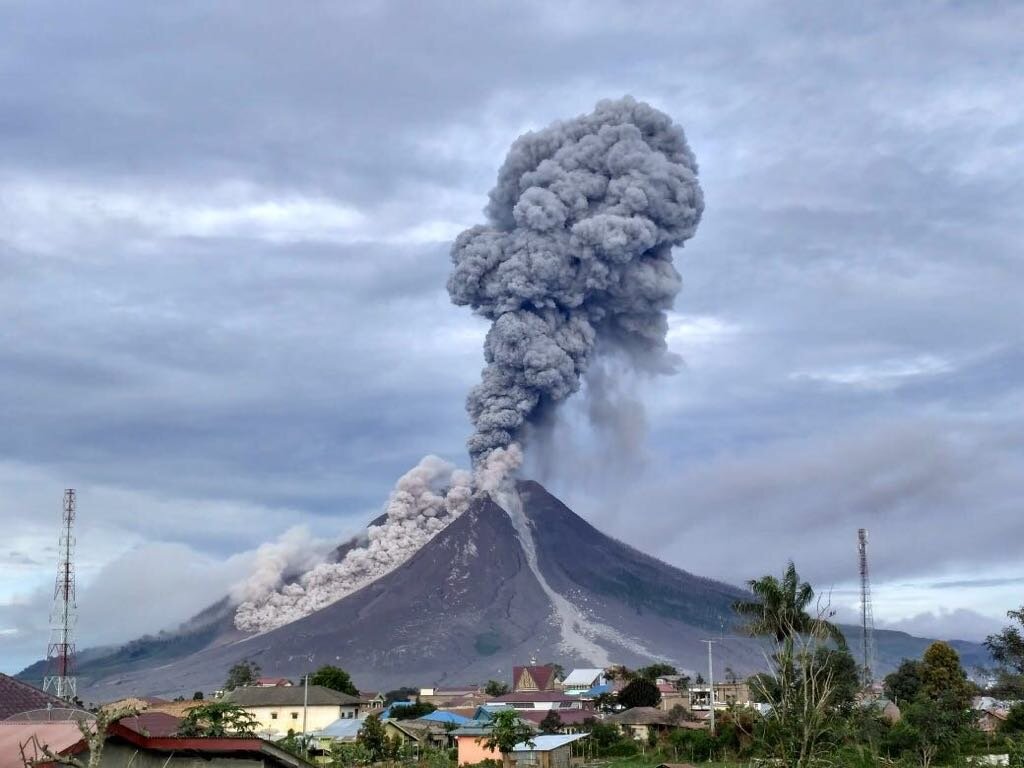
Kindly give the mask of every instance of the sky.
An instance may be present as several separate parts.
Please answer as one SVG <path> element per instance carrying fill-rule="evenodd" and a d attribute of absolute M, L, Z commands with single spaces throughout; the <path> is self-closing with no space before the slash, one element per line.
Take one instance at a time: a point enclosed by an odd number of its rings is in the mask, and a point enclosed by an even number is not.
<path fill-rule="evenodd" d="M 620 392 L 644 425 L 626 445 L 613 445 L 589 427 L 582 395 L 562 408 L 548 451 L 527 449 L 527 471 L 600 529 L 681 568 L 736 584 L 783 568 L 788 558 L 848 618 L 857 610 L 857 528 L 868 528 L 876 623 L 934 637 L 982 639 L 1024 601 L 1024 265 L 1019 238 L 1024 222 L 1024 5 L 1007 3 L 822 3 L 411 2 L 281 3 L 259 2 L 93 3 L 83 7 L 42 1 L 0 3 L 0 553 L 0 670 L 11 673 L 44 654 L 63 488 L 77 487 L 78 645 L 112 644 L 178 624 L 247 576 L 257 548 L 281 538 L 317 546 L 349 536 L 379 513 L 396 478 L 429 452 L 466 466 L 464 396 L 479 377 L 486 322 L 450 304 L 445 288 L 452 238 L 477 222 L 509 144 L 523 132 L 589 111 L 599 99 L 631 94 L 670 114 L 685 130 L 699 163 L 707 210 L 696 236 L 674 255 L 685 284 L 670 318 L 669 346 L 683 361 L 673 376 L 620 375 Z"/>

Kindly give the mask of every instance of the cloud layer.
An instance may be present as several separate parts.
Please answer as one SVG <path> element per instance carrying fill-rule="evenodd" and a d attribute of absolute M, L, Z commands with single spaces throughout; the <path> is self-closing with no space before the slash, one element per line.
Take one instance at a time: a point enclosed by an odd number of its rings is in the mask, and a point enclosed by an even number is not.
<path fill-rule="evenodd" d="M 302 523 L 318 538 L 343 538 L 379 512 L 395 479 L 424 453 L 464 462 L 464 394 L 478 379 L 485 325 L 449 303 L 445 290 L 450 240 L 473 222 L 509 143 L 522 133 L 630 92 L 682 123 L 699 162 L 707 207 L 697 236 L 676 256 L 685 282 L 669 320 L 669 345 L 686 363 L 675 377 L 634 378 L 605 395 L 617 415 L 645 405 L 626 452 L 612 451 L 588 413 L 569 407 L 531 471 L 596 523 L 673 563 L 735 582 L 781 567 L 788 556 L 818 582 L 845 589 L 851 580 L 856 527 L 870 527 L 881 611 L 892 621 L 973 605 L 988 623 L 1019 599 L 1024 417 L 1023 273 L 1019 248 L 1024 117 L 1019 5 L 867 4 L 849 10 L 812 3 L 750 3 L 732 11 L 714 3 L 412 4 L 353 2 L 293 13 L 269 4 L 92 4 L 87 8 L 41 2 L 0 8 L 0 441 L 1 499 L 0 667 L 9 672 L 42 652 L 47 638 L 13 616 L 37 588 L 49 591 L 61 489 L 79 486 L 83 584 L 141 551 L 156 572 L 176 579 L 193 560 L 215 587 L 230 581 L 223 564 Z M 98 599 L 81 625 L 82 643 L 112 641 L 112 602 Z M 995 586 L 920 586 L 981 579 Z"/>

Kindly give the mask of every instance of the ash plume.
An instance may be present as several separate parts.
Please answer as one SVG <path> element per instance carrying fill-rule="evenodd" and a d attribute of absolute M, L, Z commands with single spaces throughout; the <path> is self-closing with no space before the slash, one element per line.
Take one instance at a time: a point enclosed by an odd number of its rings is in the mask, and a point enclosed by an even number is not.
<path fill-rule="evenodd" d="M 703 195 L 697 179 L 697 164 L 682 131 L 666 114 L 628 97 L 599 103 L 594 112 L 522 136 L 513 143 L 486 208 L 488 223 L 465 230 L 454 243 L 448 290 L 454 304 L 466 305 L 492 322 L 484 347 L 486 365 L 479 384 L 467 396 L 467 410 L 476 429 L 467 444 L 475 465 L 497 448 L 506 448 L 522 436 L 523 427 L 580 389 L 580 379 L 596 353 L 606 348 L 624 353 L 636 367 L 654 371 L 671 369 L 665 340 L 668 310 L 682 284 L 672 262 L 672 249 L 693 236 L 703 211 Z"/>

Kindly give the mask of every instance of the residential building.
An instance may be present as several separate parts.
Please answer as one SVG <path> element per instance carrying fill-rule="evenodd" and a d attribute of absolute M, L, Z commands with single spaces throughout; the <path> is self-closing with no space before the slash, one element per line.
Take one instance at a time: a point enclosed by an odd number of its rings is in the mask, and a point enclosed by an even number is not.
<path fill-rule="evenodd" d="M 263 677 L 257 679 L 254 684 L 257 687 L 288 687 L 293 686 L 293 682 L 288 679 L 281 677 Z"/>
<path fill-rule="evenodd" d="M 743 681 L 714 683 L 714 698 L 716 710 L 726 709 L 730 706 L 735 705 L 745 706 L 751 704 L 751 699 L 749 686 L 744 680 Z M 690 711 L 709 711 L 711 689 L 705 684 L 691 686 L 688 692 Z"/>
<path fill-rule="evenodd" d="M 250 687 L 237 688 L 227 695 L 226 699 L 250 712 L 258 722 L 258 733 L 269 738 L 279 738 L 287 734 L 289 730 L 310 732 L 322 730 L 338 719 L 354 719 L 359 717 L 362 703 L 359 698 L 321 686 L 311 685 L 307 688 L 303 686 Z"/>
<path fill-rule="evenodd" d="M 1002 724 L 1008 718 L 1008 710 L 992 707 L 991 708 L 983 710 L 976 720 L 976 725 L 978 729 L 985 733 L 994 733 L 999 730 Z"/>
<path fill-rule="evenodd" d="M 667 712 L 655 707 L 636 707 L 604 717 L 604 722 L 611 723 L 618 725 L 636 740 L 646 742 L 652 733 L 659 733 L 680 728 L 704 729 L 703 723 L 679 720 L 672 718 Z"/>
<path fill-rule="evenodd" d="M 513 666 L 513 692 L 555 691 L 560 689 L 562 680 L 557 669 L 554 665 L 536 665 L 532 666 Z"/>
<path fill-rule="evenodd" d="M 582 694 L 598 686 L 604 685 L 607 681 L 605 677 L 603 669 L 595 668 L 585 668 L 581 669 L 574 669 L 568 674 L 562 682 L 562 690 L 567 693 L 577 695 Z"/>
<path fill-rule="evenodd" d="M 474 684 L 459 686 L 420 688 L 419 700 L 424 703 L 429 703 L 439 707 L 465 707 L 479 705 L 486 696 L 482 693 L 479 686 Z"/>
<path fill-rule="evenodd" d="M 529 743 L 518 744 L 513 750 L 513 757 L 517 768 L 569 768 L 571 760 L 571 745 L 582 739 L 587 738 L 588 734 L 581 734 L 559 735 L 542 735 L 534 736 Z"/>
<path fill-rule="evenodd" d="M 658 707 L 666 712 L 677 706 L 681 706 L 685 709 L 689 709 L 690 703 L 689 691 L 685 690 L 680 690 L 675 683 L 667 682 L 656 683 L 662 698 Z"/>
<path fill-rule="evenodd" d="M 359 691 L 359 696 L 363 703 L 363 709 L 368 710 L 371 712 L 383 710 L 386 703 L 386 699 L 383 692 L 377 691 Z"/>
<path fill-rule="evenodd" d="M 543 710 L 556 709 L 560 710 L 575 709 L 593 709 L 593 701 L 577 695 L 571 695 L 555 690 L 539 690 L 535 691 L 521 691 L 490 698 L 486 702 L 486 706 L 510 706 L 518 710 Z"/>

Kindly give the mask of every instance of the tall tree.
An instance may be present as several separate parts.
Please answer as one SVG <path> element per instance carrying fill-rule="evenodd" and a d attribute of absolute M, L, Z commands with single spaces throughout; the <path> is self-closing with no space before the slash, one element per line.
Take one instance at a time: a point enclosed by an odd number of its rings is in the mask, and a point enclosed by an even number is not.
<path fill-rule="evenodd" d="M 309 684 L 321 686 L 354 696 L 359 696 L 359 692 L 346 671 L 336 666 L 326 665 L 321 667 L 309 677 Z"/>
<path fill-rule="evenodd" d="M 357 743 L 364 747 L 374 761 L 379 761 L 386 758 L 389 746 L 388 738 L 385 728 L 377 714 L 372 714 L 366 717 L 357 735 Z"/>
<path fill-rule="evenodd" d="M 935 701 L 941 701 L 950 709 L 965 710 L 970 707 L 973 689 L 960 662 L 959 655 L 948 643 L 938 641 L 931 644 L 924 653 L 921 664 L 921 694 Z"/>
<path fill-rule="evenodd" d="M 1024 626 L 1024 605 L 1018 610 L 1008 611 L 1007 617 L 1021 626 L 1019 628 L 1011 624 L 998 633 L 988 636 L 985 643 L 993 658 L 999 666 L 999 687 L 1015 695 L 1024 694 L 1024 635 L 1021 630 Z"/>
<path fill-rule="evenodd" d="M 627 708 L 644 707 L 657 707 L 661 700 L 661 694 L 656 684 L 646 678 L 638 677 L 625 686 L 617 695 L 618 701 L 621 705 Z"/>
<path fill-rule="evenodd" d="M 831 639 L 841 647 L 846 647 L 846 640 L 839 628 L 820 615 L 812 616 L 808 611 L 816 594 L 809 583 L 801 582 L 793 561 L 789 562 L 781 580 L 769 574 L 747 582 L 756 599 L 749 601 L 742 600 L 734 603 L 734 611 L 747 620 L 746 631 L 753 636 L 771 636 L 778 642 L 791 646 L 794 637 L 798 635 L 808 635 L 821 639 Z"/>
<path fill-rule="evenodd" d="M 256 662 L 249 660 L 244 660 L 237 663 L 230 668 L 223 688 L 227 691 L 235 690 L 235 688 L 248 686 L 254 684 L 261 674 L 260 666 Z"/>
<path fill-rule="evenodd" d="M 884 690 L 886 695 L 899 705 L 907 704 L 916 698 L 921 688 L 921 662 L 913 659 L 904 659 L 896 670 L 885 677 L 884 682 Z"/>
<path fill-rule="evenodd" d="M 655 663 L 635 670 L 637 675 L 651 681 L 656 681 L 658 677 L 662 677 L 668 675 L 673 676 L 678 674 L 677 669 L 671 665 L 663 663 Z"/>
<path fill-rule="evenodd" d="M 498 751 L 502 757 L 504 768 L 511 768 L 512 763 L 511 756 L 513 750 L 516 745 L 525 742 L 529 747 L 534 745 L 532 739 L 533 729 L 521 719 L 517 711 L 513 709 L 504 709 L 495 712 L 487 726 L 488 732 L 477 740 L 487 749 Z"/>

